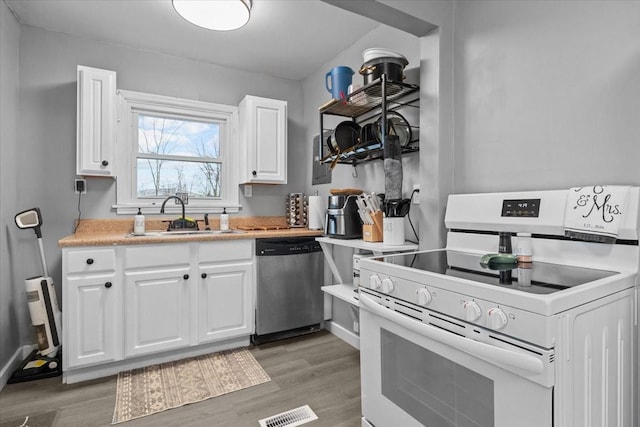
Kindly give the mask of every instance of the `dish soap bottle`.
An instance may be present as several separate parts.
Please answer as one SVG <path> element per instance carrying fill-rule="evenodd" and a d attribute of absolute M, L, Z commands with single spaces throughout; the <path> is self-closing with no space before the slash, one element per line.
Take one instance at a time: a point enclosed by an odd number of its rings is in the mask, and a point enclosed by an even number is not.
<path fill-rule="evenodd" d="M 136 234 L 140 235 L 145 233 L 145 218 L 143 214 L 142 213 L 140 208 L 138 208 L 138 211 L 134 219 L 134 234 Z"/>
<path fill-rule="evenodd" d="M 226 208 L 223 208 L 223 212 L 220 216 L 219 220 L 220 224 L 220 230 L 223 231 L 228 231 L 229 229 L 229 216 L 226 212 Z"/>

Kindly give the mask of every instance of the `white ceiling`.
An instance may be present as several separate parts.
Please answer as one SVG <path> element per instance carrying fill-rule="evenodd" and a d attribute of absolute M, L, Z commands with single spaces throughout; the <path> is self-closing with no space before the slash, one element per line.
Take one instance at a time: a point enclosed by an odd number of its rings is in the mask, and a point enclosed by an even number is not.
<path fill-rule="evenodd" d="M 251 21 L 243 28 L 228 32 L 206 30 L 189 24 L 175 12 L 170 0 L 5 0 L 21 24 L 82 37 L 125 45 L 135 48 L 149 50 L 294 80 L 301 80 L 310 75 L 317 68 L 337 55 L 380 24 L 374 21 L 317 0 L 252 0 Z"/>

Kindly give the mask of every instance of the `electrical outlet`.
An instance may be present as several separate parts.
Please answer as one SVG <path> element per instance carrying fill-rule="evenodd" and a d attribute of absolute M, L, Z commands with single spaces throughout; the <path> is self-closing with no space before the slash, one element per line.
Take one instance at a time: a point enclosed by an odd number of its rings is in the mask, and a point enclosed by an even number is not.
<path fill-rule="evenodd" d="M 75 179 L 74 188 L 75 195 L 76 194 L 85 194 L 87 193 L 86 180 L 84 179 Z"/>
<path fill-rule="evenodd" d="M 413 204 L 420 204 L 420 185 L 418 184 L 414 184 L 413 186 L 413 190 L 414 192 L 412 198 L 413 196 Z"/>
<path fill-rule="evenodd" d="M 244 196 L 248 198 L 252 197 L 252 186 L 250 185 L 244 185 Z"/>

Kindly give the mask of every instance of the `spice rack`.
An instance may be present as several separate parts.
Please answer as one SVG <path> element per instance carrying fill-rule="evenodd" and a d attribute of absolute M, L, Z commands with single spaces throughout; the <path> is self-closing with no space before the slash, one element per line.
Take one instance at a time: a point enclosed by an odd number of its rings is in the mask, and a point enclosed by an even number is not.
<path fill-rule="evenodd" d="M 290 228 L 306 227 L 308 223 L 308 204 L 306 196 L 302 193 L 291 193 L 287 196 L 286 207 L 286 218 Z"/>
<path fill-rule="evenodd" d="M 349 151 L 333 153 L 327 144 L 326 138 L 319 138 L 318 144 L 319 162 L 324 163 L 354 165 L 384 158 L 383 149 L 387 133 L 387 112 L 406 106 L 418 108 L 419 94 L 419 85 L 402 83 L 388 80 L 383 73 L 380 78 L 358 89 L 350 94 L 343 100 L 337 100 L 333 99 L 319 107 L 320 135 L 325 135 L 327 130 L 324 123 L 326 115 L 345 117 L 359 123 L 370 121 L 378 115 L 382 115 L 381 126 L 382 141 L 364 141 Z M 410 153 L 419 151 L 418 138 L 414 136 L 411 141 L 402 148 L 402 153 Z M 413 136 L 418 134 L 416 126 L 411 126 Z"/>

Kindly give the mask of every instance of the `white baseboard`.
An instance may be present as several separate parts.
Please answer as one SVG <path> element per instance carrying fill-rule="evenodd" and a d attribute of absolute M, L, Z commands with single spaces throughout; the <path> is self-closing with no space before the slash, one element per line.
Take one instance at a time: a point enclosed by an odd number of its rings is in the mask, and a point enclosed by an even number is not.
<path fill-rule="evenodd" d="M 178 360 L 235 348 L 248 347 L 250 343 L 250 336 L 245 336 L 221 341 L 154 354 L 139 357 L 131 359 L 126 359 L 118 361 L 83 367 L 70 369 L 63 371 L 62 382 L 65 384 L 70 384 L 108 376 L 115 375 L 122 371 Z"/>
<path fill-rule="evenodd" d="M 13 373 L 19 366 L 22 362 L 33 350 L 37 348 L 37 345 L 28 345 L 17 349 L 13 355 L 0 371 L 0 391 L 2 390 Z"/>
<path fill-rule="evenodd" d="M 334 322 L 330 321 L 325 321 L 324 326 L 327 330 L 336 336 L 349 344 L 355 348 L 359 350 L 360 348 L 360 340 L 358 335 L 338 324 Z"/>

